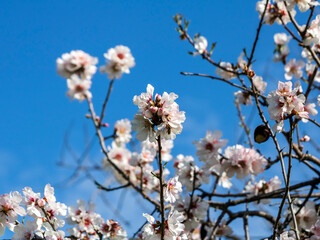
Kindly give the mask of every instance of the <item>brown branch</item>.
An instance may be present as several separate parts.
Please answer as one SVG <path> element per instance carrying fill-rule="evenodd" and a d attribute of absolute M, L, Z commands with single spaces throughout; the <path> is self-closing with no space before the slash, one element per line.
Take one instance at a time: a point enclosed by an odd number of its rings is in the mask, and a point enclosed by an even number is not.
<path fill-rule="evenodd" d="M 113 188 L 107 188 L 102 185 L 96 181 L 94 181 L 95 184 L 98 188 L 99 189 L 103 190 L 108 192 L 113 191 L 124 188 L 126 188 L 130 186 L 130 184 L 128 183 L 124 185 Z"/>
<path fill-rule="evenodd" d="M 228 213 L 230 217 L 231 218 L 227 221 L 227 225 L 229 224 L 236 219 L 239 218 L 246 216 L 256 216 L 261 217 L 265 219 L 271 223 L 273 225 L 274 225 L 276 220 L 270 215 L 265 212 L 261 211 L 240 211 L 242 212 L 232 213 Z"/>
<path fill-rule="evenodd" d="M 161 214 L 161 240 L 164 240 L 165 228 L 165 215 L 164 196 L 164 192 L 163 173 L 163 166 L 161 153 L 162 151 L 161 140 L 161 136 L 160 136 L 157 138 L 158 146 L 159 155 L 158 153 L 159 159 L 159 175 L 160 193 Z"/>
<path fill-rule="evenodd" d="M 235 104 L 238 112 L 239 120 L 240 118 L 241 125 L 243 128 L 248 138 L 250 147 L 253 148 L 254 148 L 253 142 L 250 134 L 250 130 L 244 120 L 244 117 L 242 115 L 241 108 L 239 102 L 235 101 Z"/>
<path fill-rule="evenodd" d="M 103 119 L 105 115 L 105 110 L 110 96 L 112 89 L 114 81 L 114 79 L 112 79 L 109 84 L 109 88 L 105 99 L 103 104 L 102 109 L 100 116 L 100 127 L 103 122 Z"/>
<path fill-rule="evenodd" d="M 234 206 L 245 203 L 253 202 L 261 200 L 270 198 L 274 196 L 278 196 L 286 191 L 286 188 L 280 188 L 282 189 L 275 190 L 271 192 L 253 196 L 248 197 L 240 199 L 234 200 L 233 201 L 230 199 L 226 202 L 216 202 L 210 201 L 208 202 L 211 207 L 216 207 L 222 209 L 226 208 L 224 207 Z M 290 186 L 289 189 L 291 191 L 299 189 L 303 187 L 312 185 L 316 185 L 320 183 L 320 178 L 315 178 L 315 179 L 303 182 Z"/>
<path fill-rule="evenodd" d="M 260 20 L 257 30 L 255 38 L 251 52 L 250 56 L 248 60 L 248 64 L 247 65 L 249 69 L 252 62 L 254 54 L 259 37 L 261 29 L 263 24 L 265 13 L 266 13 L 269 2 L 269 0 L 267 0 L 265 4 L 265 7 L 260 19 Z"/>
<path fill-rule="evenodd" d="M 244 87 L 234 83 L 222 78 L 216 77 L 209 75 L 205 74 L 197 73 L 182 72 L 179 74 L 183 75 L 188 76 L 195 76 L 206 77 L 212 79 L 221 81 L 226 83 L 232 86 L 240 89 L 249 93 L 253 96 L 253 91 L 250 89 L 246 87 Z M 263 95 L 259 93 L 257 93 L 259 96 L 265 100 L 266 100 L 266 97 Z"/>

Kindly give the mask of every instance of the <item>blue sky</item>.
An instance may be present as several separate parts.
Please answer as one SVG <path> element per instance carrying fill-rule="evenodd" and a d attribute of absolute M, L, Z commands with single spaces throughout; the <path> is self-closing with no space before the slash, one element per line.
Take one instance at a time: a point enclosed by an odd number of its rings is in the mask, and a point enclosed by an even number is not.
<path fill-rule="evenodd" d="M 179 95 L 178 101 L 181 110 L 186 112 L 186 119 L 183 132 L 176 140 L 173 155 L 181 153 L 195 155 L 195 149 L 191 142 L 205 136 L 206 130 L 220 129 L 231 144 L 235 144 L 241 132 L 233 103 L 233 88 L 211 80 L 193 77 L 180 76 L 181 71 L 214 74 L 214 69 L 199 57 L 192 57 L 186 53 L 193 50 L 188 43 L 179 40 L 172 17 L 177 13 L 181 13 L 191 21 L 189 29 L 190 33 L 201 33 L 211 42 L 218 42 L 212 57 L 217 61 L 222 60 L 235 62 L 244 47 L 250 50 L 258 23 L 258 14 L 255 10 L 255 0 L 240 1 L 236 0 L 224 1 L 112 1 L 28 1 L 3 1 L 0 11 L 1 47 L 0 62 L 0 97 L 2 105 L 0 131 L 1 135 L 0 154 L 0 194 L 16 190 L 20 191 L 25 186 L 29 186 L 42 193 L 45 184 L 50 183 L 55 186 L 58 200 L 69 205 L 75 205 L 78 198 L 88 200 L 95 191 L 93 184 L 82 177 L 72 184 L 59 184 L 72 174 L 72 170 L 59 167 L 57 163 L 61 158 L 61 151 L 65 134 L 69 131 L 69 143 L 76 153 L 81 154 L 88 139 L 92 138 L 94 134 L 91 122 L 84 118 L 88 108 L 85 102 L 70 101 L 65 95 L 67 89 L 65 80 L 57 75 L 55 61 L 63 53 L 79 49 L 99 58 L 99 66 L 104 64 L 103 54 L 110 48 L 121 44 L 129 47 L 137 63 L 130 75 L 126 75 L 115 83 L 105 120 L 112 126 L 116 120 L 123 118 L 132 119 L 137 109 L 132 102 L 133 96 L 144 92 L 148 83 L 152 84 L 157 92 L 174 92 Z M 283 80 L 283 71 L 280 65 L 266 64 L 272 57 L 273 45 L 273 32 L 282 31 L 280 27 L 265 26 L 262 31 L 261 40 L 258 45 L 254 66 L 258 75 L 267 75 L 269 90 L 276 85 L 276 80 Z M 93 80 L 92 90 L 94 103 L 99 113 L 109 82 L 104 74 L 97 73 Z M 101 157 L 96 140 L 87 160 L 100 163 Z M 129 213 L 125 213 L 129 220 L 139 215 L 139 225 L 143 222 L 141 208 Z M 116 202 L 121 193 L 106 196 L 110 202 Z M 100 211 L 110 218 L 111 212 L 100 205 Z M 272 144 L 267 143 L 265 149 L 272 149 Z M 252 123 L 259 122 L 257 114 Z M 127 193 L 127 199 L 132 198 L 132 193 Z M 294 54 L 300 55 L 298 50 L 293 49 Z M 72 163 L 72 158 L 68 155 L 68 161 Z M 249 115 L 250 110 L 244 111 Z"/>

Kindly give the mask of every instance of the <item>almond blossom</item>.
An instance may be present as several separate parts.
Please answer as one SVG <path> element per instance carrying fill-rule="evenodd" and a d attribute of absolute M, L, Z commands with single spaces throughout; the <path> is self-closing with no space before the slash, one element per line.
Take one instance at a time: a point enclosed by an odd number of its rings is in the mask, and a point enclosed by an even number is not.
<path fill-rule="evenodd" d="M 100 227 L 103 223 L 104 222 L 101 216 L 98 214 L 94 212 L 95 205 L 93 204 L 89 204 L 87 208 L 85 205 L 85 202 L 82 200 L 78 200 L 77 203 L 77 207 L 72 206 L 68 208 L 68 215 L 67 220 L 68 224 L 73 225 L 75 226 L 69 230 L 68 228 L 68 232 L 73 236 L 77 238 L 82 238 L 82 236 L 89 235 L 93 235 L 91 236 L 97 235 L 97 234 L 96 230 L 100 229 Z"/>
<path fill-rule="evenodd" d="M 222 135 L 222 131 L 217 130 L 213 132 L 207 131 L 205 138 L 201 138 L 200 141 L 194 141 L 193 144 L 195 144 L 197 149 L 196 155 L 199 157 L 199 160 L 207 163 L 212 166 L 213 165 L 217 163 L 218 163 L 218 157 L 221 152 L 222 148 L 226 146 L 228 140 L 222 139 L 220 139 Z"/>
<path fill-rule="evenodd" d="M 315 116 L 319 113 L 318 112 L 315 107 L 316 107 L 316 104 L 314 103 L 309 103 L 304 106 L 304 110 L 308 113 L 309 117 L 311 114 L 311 116 Z M 308 122 L 308 119 L 304 118 L 303 117 L 302 122 Z"/>
<path fill-rule="evenodd" d="M 241 52 L 241 53 L 237 60 L 237 66 L 244 72 L 248 71 L 247 62 L 248 61 L 244 59 L 244 55 L 245 56 L 244 52 Z M 251 66 L 250 67 L 251 69 Z"/>
<path fill-rule="evenodd" d="M 111 160 L 120 168 L 128 164 L 131 159 L 131 152 L 123 145 L 118 145 L 114 142 L 113 141 L 111 146 L 112 147 L 108 146 L 108 151 L 109 151 L 108 155 Z M 103 161 L 103 165 L 106 169 L 109 165 L 109 162 L 105 159 Z"/>
<path fill-rule="evenodd" d="M 256 174 L 264 172 L 264 167 L 267 163 L 267 160 L 253 149 L 245 148 L 241 145 L 236 145 L 231 147 L 226 148 L 223 159 L 221 163 L 221 170 L 225 172 L 229 178 L 233 177 L 236 173 L 238 179 L 242 179 L 251 174 Z"/>
<path fill-rule="evenodd" d="M 301 118 L 309 118 L 308 113 L 304 108 L 305 97 L 302 93 L 302 88 L 301 90 L 300 82 L 296 82 L 293 91 L 292 88 L 292 82 L 288 82 L 284 83 L 279 81 L 278 85 L 278 89 L 269 93 L 267 97 L 267 101 L 269 105 L 268 110 L 271 120 L 276 120 L 277 124 L 274 125 L 273 130 L 279 132 L 281 132 L 283 128 L 283 124 L 284 124 L 283 120 L 287 119 L 289 116 L 293 116 Z"/>
<path fill-rule="evenodd" d="M 257 182 L 249 181 L 247 185 L 245 187 L 244 192 L 246 192 L 253 196 L 256 195 L 268 193 L 281 188 L 281 182 L 278 176 L 274 176 L 276 177 L 272 178 L 267 182 L 263 179 Z M 262 203 L 266 204 L 270 202 L 270 199 L 262 199 Z"/>
<path fill-rule="evenodd" d="M 185 185 L 187 189 L 190 193 L 193 189 L 193 187 L 197 188 L 201 186 L 201 185 L 205 183 L 209 183 L 210 172 L 209 172 L 207 168 L 200 169 L 196 164 L 192 156 L 184 156 L 181 154 L 179 154 L 176 161 L 175 162 L 174 167 L 178 169 L 177 170 L 176 175 L 179 176 L 179 180 L 184 187 Z"/>
<path fill-rule="evenodd" d="M 311 227 L 311 231 L 313 234 L 310 239 L 311 240 L 320 240 L 320 219 L 318 219 L 315 224 Z"/>
<path fill-rule="evenodd" d="M 311 1 L 312 0 L 287 0 L 288 4 L 288 8 L 290 9 L 294 9 L 295 5 L 297 4 L 300 11 L 303 12 L 307 11 L 310 7 L 310 5 L 309 5 Z"/>
<path fill-rule="evenodd" d="M 227 237 L 233 233 L 233 232 L 229 225 L 226 224 L 226 220 L 224 218 L 220 223 L 217 229 L 215 236 L 222 238 L 223 237 Z M 209 239 L 212 233 L 213 228 L 208 226 L 205 226 L 206 234 L 207 237 L 204 239 Z"/>
<path fill-rule="evenodd" d="M 236 102 L 240 104 L 246 105 L 246 106 L 250 104 L 252 105 L 251 95 L 247 92 L 245 92 L 240 90 L 234 93 L 235 99 Z"/>
<path fill-rule="evenodd" d="M 171 139 L 167 140 L 166 139 L 162 139 L 161 142 L 161 152 L 162 160 L 166 162 L 171 160 L 172 159 L 171 150 L 173 147 L 173 142 Z M 142 149 L 141 153 L 145 152 L 146 151 L 152 153 L 154 156 L 152 160 L 152 162 L 157 152 L 159 151 L 158 146 L 159 145 L 154 142 L 151 142 L 147 140 L 142 142 Z"/>
<path fill-rule="evenodd" d="M 81 79 L 78 75 L 74 74 L 69 78 L 67 80 L 67 85 L 69 89 L 67 93 L 67 96 L 71 97 L 72 99 L 76 99 L 80 101 L 82 101 L 87 98 L 89 99 L 92 98 L 92 95 L 90 91 L 89 90 L 91 86 L 92 83 L 90 79 Z"/>
<path fill-rule="evenodd" d="M 106 223 L 103 223 L 100 230 L 103 235 L 103 239 L 106 240 L 127 240 L 127 234 L 125 230 L 123 229 L 119 223 L 113 220 L 107 220 Z"/>
<path fill-rule="evenodd" d="M 297 79 L 299 79 L 301 78 L 303 74 L 302 70 L 305 66 L 305 64 L 303 60 L 296 61 L 296 59 L 291 59 L 285 66 L 284 68 L 286 72 L 285 75 L 285 79 L 287 80 L 291 80 L 293 76 Z"/>
<path fill-rule="evenodd" d="M 73 75 L 75 74 L 80 77 L 83 78 L 91 79 L 94 74 L 96 73 L 97 67 L 95 66 L 98 62 L 97 58 L 93 57 L 86 53 L 80 50 L 76 50 L 69 53 L 67 53 L 63 54 L 62 57 L 57 59 L 57 70 L 58 74 L 65 78 L 69 78 Z"/>
<path fill-rule="evenodd" d="M 205 219 L 209 205 L 207 202 L 203 201 L 200 197 L 196 196 L 195 196 L 191 199 L 189 195 L 187 195 L 185 199 L 181 199 L 176 202 L 175 203 L 175 208 L 178 212 L 182 212 L 184 214 L 185 220 L 184 225 L 185 223 L 185 229 L 189 231 L 198 227 L 201 221 Z"/>
<path fill-rule="evenodd" d="M 162 96 L 158 94 L 153 95 L 154 89 L 150 84 L 148 84 L 146 93 L 143 93 L 139 96 L 134 96 L 133 103 L 138 106 L 141 113 L 136 114 L 132 123 L 133 130 L 137 132 L 136 136 L 138 140 L 143 141 L 148 139 L 151 142 L 155 142 L 156 138 L 160 136 L 167 140 L 171 139 L 175 139 L 176 135 L 182 132 L 182 124 L 185 120 L 185 113 L 179 110 L 179 105 L 174 101 L 178 98 L 177 94 L 164 92 Z"/>
<path fill-rule="evenodd" d="M 184 219 L 184 218 L 183 214 L 175 210 L 171 209 L 171 210 L 168 216 L 167 221 L 165 221 L 165 228 L 164 239 L 169 240 L 187 240 L 187 238 L 183 233 L 185 227 L 183 223 Z M 157 222 L 154 217 L 146 213 L 142 216 L 146 217 L 149 223 L 148 222 L 145 226 L 144 224 L 142 235 L 144 240 L 160 240 L 161 238 L 161 221 L 160 223 L 157 219 Z"/>
<path fill-rule="evenodd" d="M 235 78 L 236 76 L 233 72 L 234 70 L 231 64 L 231 63 L 226 62 L 222 62 L 218 65 L 221 67 L 217 67 L 216 70 L 216 74 L 221 77 L 227 80 L 229 80 Z M 225 69 L 227 70 L 224 70 Z"/>
<path fill-rule="evenodd" d="M 10 192 L 10 194 L 6 194 L 0 195 L 0 236 L 3 235 L 6 226 L 11 230 L 13 229 L 15 222 L 18 218 L 18 215 L 23 216 L 25 216 L 26 212 L 24 208 L 20 206 L 20 205 L 22 201 L 22 196 L 16 191 L 14 192 Z"/>
<path fill-rule="evenodd" d="M 217 175 L 219 175 L 218 185 L 223 187 L 224 188 L 230 189 L 232 185 L 232 182 L 231 182 L 229 177 L 228 177 L 226 172 L 223 172 Z"/>
<path fill-rule="evenodd" d="M 205 37 L 201 36 L 195 40 L 194 47 L 198 52 L 200 54 L 204 53 L 205 52 L 208 45 L 207 39 Z"/>
<path fill-rule="evenodd" d="M 115 142 L 120 143 L 127 143 L 130 141 L 131 137 L 131 124 L 129 120 L 127 119 L 121 119 L 116 122 L 114 126 L 116 138 L 115 136 Z"/>
<path fill-rule="evenodd" d="M 313 224 L 314 225 L 316 222 L 318 217 L 315 205 L 315 202 L 311 201 L 308 201 L 298 214 L 296 214 L 296 218 L 298 225 L 299 229 L 301 229 L 310 230 Z M 299 207 L 297 206 L 294 207 L 294 211 L 295 213 L 298 211 Z"/>
<path fill-rule="evenodd" d="M 100 71 L 103 73 L 107 73 L 109 79 L 117 79 L 121 78 L 122 74 L 125 73 L 129 74 L 130 73 L 129 69 L 135 66 L 135 60 L 132 55 L 130 50 L 127 46 L 119 45 L 114 48 L 109 49 L 107 53 L 103 54 L 106 59 L 107 63 L 105 66 L 100 67 Z"/>
<path fill-rule="evenodd" d="M 319 44 L 320 38 L 320 15 L 317 15 L 315 19 L 312 21 L 311 21 L 310 25 L 307 30 L 307 36 L 304 40 L 304 43 L 308 45 L 311 45 L 312 43 L 317 44 Z M 306 49 L 304 50 L 305 54 L 304 55 L 308 54 L 309 55 L 310 55 L 309 51 Z"/>
<path fill-rule="evenodd" d="M 294 231 L 292 230 L 288 231 L 286 231 L 280 234 L 280 240 L 296 240 L 296 235 Z"/>
<path fill-rule="evenodd" d="M 267 84 L 268 83 L 262 80 L 264 79 L 260 76 L 255 75 L 252 79 L 252 81 L 254 85 L 257 90 L 263 93 L 264 92 L 265 92 Z"/>
<path fill-rule="evenodd" d="M 45 239 L 48 240 L 60 240 L 67 239 L 69 238 L 65 238 L 65 232 L 61 230 L 54 231 L 48 230 L 50 231 L 46 231 L 45 234 Z"/>
<path fill-rule="evenodd" d="M 54 195 L 54 188 L 49 184 L 48 183 L 45 187 L 44 194 L 44 199 L 47 203 L 43 208 L 44 217 L 45 217 L 47 221 L 43 222 L 43 226 L 48 229 L 53 229 L 52 225 L 55 229 L 60 228 L 64 226 L 65 222 L 60 216 L 65 216 L 67 213 L 67 207 L 64 203 L 56 202 L 56 199 Z"/>
<path fill-rule="evenodd" d="M 273 61 L 275 62 L 279 62 L 280 61 L 284 63 L 286 62 L 286 59 L 289 53 L 289 51 L 288 44 L 291 38 L 291 36 L 289 36 L 285 33 L 278 33 L 274 35 L 274 40 L 276 47 L 275 51 L 274 52 L 274 57 Z"/>
<path fill-rule="evenodd" d="M 182 185 L 178 180 L 178 178 L 180 177 L 176 176 L 173 178 L 169 179 L 169 182 L 168 180 L 167 185 L 164 192 L 164 200 L 171 203 L 174 203 L 179 196 L 179 192 L 180 194 L 182 191 Z"/>
<path fill-rule="evenodd" d="M 274 35 L 274 41 L 276 45 L 280 46 L 287 45 L 291 39 L 292 37 L 288 35 L 285 33 L 278 33 Z"/>
<path fill-rule="evenodd" d="M 308 63 L 306 65 L 305 71 L 306 69 L 307 76 L 309 77 L 313 76 L 313 74 L 315 70 L 318 67 L 314 64 Z M 317 71 L 316 75 L 314 77 L 314 82 L 318 82 L 319 84 L 320 80 L 320 71 Z"/>
<path fill-rule="evenodd" d="M 286 7 L 284 3 L 281 0 L 275 1 L 277 3 L 273 4 L 269 1 L 266 12 L 264 18 L 266 24 L 272 25 L 275 21 L 279 24 L 283 24 L 282 23 L 280 19 L 281 18 L 285 25 L 286 24 L 291 21 Z M 256 5 L 256 9 L 259 13 L 259 17 L 261 18 L 262 14 L 264 11 L 267 1 L 268 0 L 260 0 L 262 1 L 258 1 Z M 296 13 L 295 9 L 290 9 L 290 14 L 294 17 Z"/>
<path fill-rule="evenodd" d="M 15 234 L 13 235 L 12 240 L 32 240 L 35 235 L 35 231 L 39 229 L 39 227 L 36 221 L 31 222 L 30 220 L 27 220 L 25 224 L 20 223 L 16 226 L 15 226 L 13 231 L 14 231 Z"/>

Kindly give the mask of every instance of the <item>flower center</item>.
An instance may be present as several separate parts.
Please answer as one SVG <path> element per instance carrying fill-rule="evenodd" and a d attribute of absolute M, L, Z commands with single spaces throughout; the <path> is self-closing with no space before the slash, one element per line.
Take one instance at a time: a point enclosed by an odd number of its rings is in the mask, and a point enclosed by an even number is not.
<path fill-rule="evenodd" d="M 118 53 L 117 55 L 120 60 L 123 60 L 125 56 L 124 55 L 123 53 Z"/>

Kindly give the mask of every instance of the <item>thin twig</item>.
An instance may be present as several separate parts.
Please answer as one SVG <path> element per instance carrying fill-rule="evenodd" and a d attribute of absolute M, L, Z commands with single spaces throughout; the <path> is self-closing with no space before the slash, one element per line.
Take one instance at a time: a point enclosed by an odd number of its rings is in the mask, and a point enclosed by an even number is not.
<path fill-rule="evenodd" d="M 94 181 L 95 185 L 100 189 L 108 192 L 113 191 L 120 189 L 129 187 L 131 185 L 128 183 L 124 185 L 113 188 L 107 188 L 102 185 L 96 181 Z"/>
<path fill-rule="evenodd" d="M 162 152 L 161 140 L 161 136 L 160 136 L 157 138 L 158 146 L 159 155 L 158 153 L 159 159 L 159 175 L 160 193 L 160 198 L 161 212 L 160 210 L 161 216 L 161 240 L 164 240 L 165 228 L 165 215 L 164 196 L 164 192 L 163 173 L 163 168 L 161 152 Z"/>
<path fill-rule="evenodd" d="M 114 79 L 112 79 L 109 84 L 109 88 L 104 102 L 103 105 L 102 110 L 100 116 L 100 126 L 103 122 L 103 119 L 105 115 L 105 112 L 108 101 L 111 93 L 114 81 Z"/>
<path fill-rule="evenodd" d="M 240 105 L 238 101 L 235 101 L 236 109 L 237 107 L 238 114 L 241 124 L 241 125 L 243 128 L 248 138 L 250 147 L 253 148 L 254 148 L 253 142 L 250 134 L 250 130 L 244 120 L 244 116 L 243 118 Z"/>

